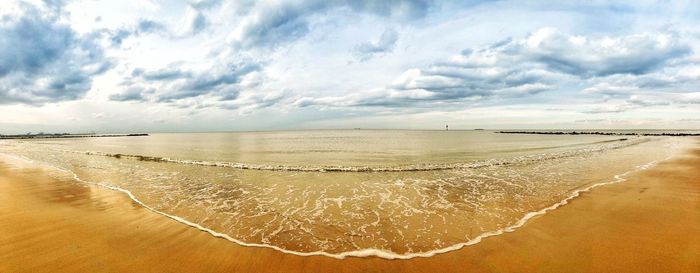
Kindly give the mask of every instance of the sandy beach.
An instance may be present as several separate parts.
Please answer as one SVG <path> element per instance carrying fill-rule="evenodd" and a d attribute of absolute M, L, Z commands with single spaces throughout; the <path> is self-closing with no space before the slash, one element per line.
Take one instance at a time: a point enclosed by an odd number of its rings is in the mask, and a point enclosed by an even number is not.
<path fill-rule="evenodd" d="M 514 232 L 484 239 L 481 243 L 434 257 L 405 260 L 389 260 L 378 258 L 356 258 L 336 259 L 325 257 L 303 257 L 286 254 L 270 249 L 239 246 L 145 209 L 120 192 L 72 181 L 71 176 L 60 179 L 48 175 L 46 170 L 0 163 L 0 272 L 700 272 L 700 148 L 663 162 L 652 168 L 634 173 L 625 182 L 596 188 L 575 199 L 569 204 L 532 220 Z"/>
<path fill-rule="evenodd" d="M 120 1 L 116 0 L 2 0 L 0 7 L 0 272 L 188 272 L 371 273 L 375 272 L 462 273 L 579 273 L 700 273 L 700 29 L 700 1 L 597 1 L 255 0 Z"/>
<path fill-rule="evenodd" d="M 700 29 L 700 1 L 618 1 L 282 0 L 188 0 L 184 1 L 56 0 L 1 0 L 0 9 L 0 273 L 68 272 L 443 273 L 521 272 L 582 273 L 700 273 Z"/>

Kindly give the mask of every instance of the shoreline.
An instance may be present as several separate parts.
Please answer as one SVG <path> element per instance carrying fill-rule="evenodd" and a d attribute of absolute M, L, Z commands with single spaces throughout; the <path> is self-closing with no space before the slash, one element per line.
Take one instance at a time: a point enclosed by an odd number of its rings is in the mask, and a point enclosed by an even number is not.
<path fill-rule="evenodd" d="M 368 257 L 372 258 L 376 257 L 391 260 L 407 260 L 417 258 L 428 258 L 437 255 L 459 250 L 463 248 L 478 244 L 483 240 L 487 238 L 501 235 L 515 231 L 526 224 L 535 217 L 542 216 L 567 204 L 584 193 L 586 193 L 597 187 L 624 182 L 627 176 L 636 172 L 647 169 L 656 165 L 659 161 L 653 161 L 642 165 L 636 166 L 631 170 L 624 173 L 615 175 L 612 180 L 596 183 L 574 191 L 562 200 L 551 205 L 536 211 L 527 212 L 524 216 L 514 223 L 501 229 L 491 231 L 487 231 L 466 242 L 459 243 L 443 248 L 424 252 L 400 254 L 380 249 L 364 249 L 338 253 L 330 253 L 322 251 L 306 252 L 299 252 L 278 247 L 273 245 L 245 242 L 234 238 L 227 234 L 220 232 L 190 221 L 181 217 L 163 212 L 145 204 L 140 200 L 130 191 L 126 189 L 88 181 L 82 180 L 74 172 L 54 166 L 46 165 L 41 165 L 47 168 L 52 168 L 65 173 L 72 177 L 76 182 L 99 187 L 127 195 L 131 200 L 146 209 L 152 212 L 163 216 L 187 226 L 194 228 L 209 234 L 214 237 L 224 239 L 235 244 L 246 247 L 257 247 L 271 249 L 287 254 L 304 257 L 315 256 L 322 256 L 337 259 L 343 259 L 351 257 L 355 257 L 364 258 Z M 0 155 L 7 157 L 16 157 L 17 159 L 26 161 L 34 165 L 39 164 L 25 157 L 4 154 L 0 153 Z M 662 162 L 670 159 L 670 157 L 660 161 Z"/>
<path fill-rule="evenodd" d="M 76 208 L 68 204 L 43 203 L 33 195 L 41 195 L 44 191 L 53 192 L 53 188 L 43 189 L 31 188 L 22 196 L 2 196 L 2 193 L 13 192 L 25 186 L 12 181 L 41 177 L 41 171 L 35 170 L 8 170 L 6 165 L 0 169 L 0 178 L 7 180 L 0 184 L 4 188 L 0 193 L 0 216 L 4 223 L 17 224 L 17 216 L 27 222 L 35 223 L 40 227 L 53 225 L 42 221 L 46 213 L 55 213 L 65 218 L 80 213 L 92 212 L 88 218 L 78 220 L 75 224 L 80 226 L 94 218 L 102 219 L 103 223 L 111 228 L 139 237 L 143 237 L 148 243 L 148 248 L 156 251 L 147 256 L 156 260 L 166 258 L 170 255 L 180 256 L 187 255 L 179 252 L 173 252 L 163 248 L 173 244 L 200 245 L 217 245 L 212 249 L 199 247 L 197 251 L 212 252 L 213 259 L 208 259 L 220 266 L 207 269 L 209 271 L 223 271 L 235 268 L 245 271 L 288 272 L 296 270 L 302 271 L 320 271 L 324 268 L 328 270 L 336 266 L 349 266 L 356 270 L 333 270 L 337 272 L 370 271 L 401 271 L 409 269 L 419 272 L 429 272 L 428 268 L 439 268 L 443 271 L 448 268 L 454 269 L 469 263 L 475 272 L 492 272 L 483 267 L 479 270 L 479 259 L 462 261 L 464 257 L 478 257 L 483 258 L 492 251 L 511 250 L 522 254 L 522 249 L 518 250 L 518 246 L 495 247 L 499 242 L 512 240 L 521 241 L 527 241 L 525 237 L 531 236 L 531 229 L 546 219 L 552 219 L 553 215 L 563 217 L 572 217 L 571 211 L 576 209 L 576 205 L 585 202 L 594 203 L 602 201 L 588 196 L 599 195 L 613 187 L 629 187 L 629 183 L 639 179 L 644 180 L 645 174 L 651 171 L 680 164 L 677 157 L 669 162 L 663 162 L 657 166 L 641 173 L 633 173 L 627 182 L 594 189 L 573 200 L 568 205 L 552 211 L 542 216 L 535 216 L 516 232 L 507 232 L 500 236 L 490 237 L 475 245 L 428 258 L 417 258 L 406 260 L 388 260 L 376 257 L 366 258 L 354 258 L 350 257 L 342 260 L 319 256 L 305 257 L 286 254 L 267 248 L 253 248 L 233 244 L 227 241 L 215 238 L 208 234 L 155 214 L 143 207 L 133 208 L 133 201 L 122 194 L 96 186 L 89 186 L 91 192 L 95 192 L 97 197 L 78 200 L 80 202 L 118 199 L 122 200 L 114 203 L 111 212 L 119 216 L 105 218 L 111 214 L 104 211 L 90 211 L 90 208 L 80 207 Z M 106 266 L 117 271 L 151 269 L 146 271 L 198 271 L 203 270 L 197 264 L 186 266 L 175 260 L 167 260 L 156 265 L 144 264 L 147 268 L 136 267 L 132 264 L 125 268 L 120 265 L 111 264 Z M 27 245 L 20 239 L 12 236 L 0 237 L 0 245 L 11 248 L 7 250 L 0 246 L 0 257 L 8 260 L 17 267 L 10 267 L 11 271 L 23 271 L 21 266 L 27 263 L 21 263 L 23 258 L 18 255 L 13 255 L 12 250 L 25 250 L 20 246 Z M 147 228 L 143 231 L 124 230 L 125 226 L 133 225 L 132 221 L 141 222 L 145 221 L 154 223 L 158 228 Z M 73 238 L 80 244 L 93 244 L 100 241 L 105 237 L 110 238 L 108 234 L 94 238 Z M 49 245 L 62 238 L 54 238 L 54 231 L 42 237 L 49 237 L 56 240 L 32 240 L 32 243 L 42 246 Z M 42 206 L 42 212 L 24 213 L 17 213 L 23 208 L 22 204 L 29 206 Z M 694 152 L 693 163 L 693 170 L 697 175 L 700 168 L 700 152 Z M 133 242 L 117 243 L 119 249 L 131 249 L 145 243 Z M 63 181 L 62 184 L 52 183 L 53 187 L 65 187 L 84 188 L 85 186 Z M 0 234 L 14 234 L 9 224 L 0 224 Z M 693 217 L 684 220 L 691 220 L 691 224 L 700 225 L 700 217 L 696 211 Z M 48 262 L 34 269 L 43 271 L 57 264 Z M 261 267 L 253 267 L 257 264 L 264 265 L 270 262 L 281 266 L 277 268 Z M 232 253 L 245 258 L 241 260 L 232 260 L 227 256 Z M 691 260 L 697 265 L 700 254 L 696 252 Z M 507 262 L 490 264 L 492 266 L 508 266 Z M 163 234 L 170 234 L 174 232 L 180 235 L 163 238 Z M 700 238 L 694 244 L 695 249 L 700 249 Z M 69 212 L 60 212 L 66 209 L 66 205 L 74 209 Z M 125 207 L 139 212 L 124 212 Z M 425 266 L 425 268 L 414 268 L 413 264 Z M 76 233 L 76 230 L 68 229 L 64 232 Z M 20 237 L 24 233 L 18 230 L 16 236 Z M 101 246 L 110 250 L 114 245 Z M 304 264 L 304 267 L 296 267 L 295 264 Z M 547 231 L 550 226 L 540 227 Z M 540 244 L 549 242 L 531 242 L 530 243 Z M 134 214 L 142 216 L 133 219 Z M 101 255 L 111 255 L 109 251 Z M 557 243 L 557 239 L 548 243 Z M 695 184 L 696 193 L 699 187 Z M 458 263 L 450 265 L 450 261 Z M 4 270 L 0 264 L 0 272 Z M 41 178 L 50 181 L 48 177 Z M 87 230 L 95 231 L 85 226 Z M 168 241 L 173 240 L 176 242 L 163 242 Z M 698 202 L 696 196 L 694 202 Z M 666 204 L 656 204 L 661 206 Z"/>
<path fill-rule="evenodd" d="M 28 135 L 0 135 L 0 140 L 13 140 L 20 139 L 18 140 L 33 139 L 61 139 L 84 138 L 91 138 L 114 137 L 128 137 L 149 136 L 149 134 L 143 133 L 138 133 L 136 134 L 50 134 Z"/>

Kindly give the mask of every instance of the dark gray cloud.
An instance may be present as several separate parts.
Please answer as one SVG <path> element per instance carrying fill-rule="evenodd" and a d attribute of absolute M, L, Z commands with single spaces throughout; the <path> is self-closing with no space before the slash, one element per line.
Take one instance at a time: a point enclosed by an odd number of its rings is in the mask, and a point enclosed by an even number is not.
<path fill-rule="evenodd" d="M 6 20 L 0 27 L 0 103 L 18 103 L 37 104 L 67 100 L 72 100 L 80 98 L 91 88 L 93 76 L 103 73 L 112 66 L 111 61 L 105 57 L 103 50 L 97 40 L 100 36 L 94 33 L 83 35 L 76 34 L 70 27 L 59 22 L 57 13 L 61 10 L 63 1 L 46 1 L 45 6 L 34 6 L 24 3 L 21 12 Z"/>
<path fill-rule="evenodd" d="M 398 34 L 395 30 L 391 29 L 386 29 L 379 38 L 378 40 L 370 42 L 361 43 L 355 46 L 353 50 L 356 57 L 363 61 L 369 59 L 373 57 L 382 55 L 391 52 L 395 48 L 398 38 Z"/>

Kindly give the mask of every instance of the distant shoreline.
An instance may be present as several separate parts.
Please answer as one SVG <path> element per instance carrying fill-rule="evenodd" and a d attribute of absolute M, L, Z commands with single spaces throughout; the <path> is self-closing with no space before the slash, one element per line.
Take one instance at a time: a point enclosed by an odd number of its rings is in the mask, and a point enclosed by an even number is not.
<path fill-rule="evenodd" d="M 149 136 L 149 134 L 143 133 L 139 133 L 137 134 L 48 134 L 26 135 L 0 135 L 0 140 L 3 139 L 46 139 L 67 138 L 82 138 L 105 137 L 124 137 L 145 136 Z"/>
<path fill-rule="evenodd" d="M 620 136 L 700 136 L 700 133 L 625 133 L 609 132 L 605 132 L 591 131 L 593 132 L 585 131 L 498 131 L 495 133 L 508 134 L 529 134 L 552 135 L 597 135 Z"/>

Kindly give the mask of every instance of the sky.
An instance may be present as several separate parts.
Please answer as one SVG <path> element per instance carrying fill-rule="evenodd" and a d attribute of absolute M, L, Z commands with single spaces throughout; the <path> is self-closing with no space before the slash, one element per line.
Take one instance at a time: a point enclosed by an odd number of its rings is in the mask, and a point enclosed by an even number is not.
<path fill-rule="evenodd" d="M 0 4 L 0 133 L 53 132 L 163 132 L 359 128 L 441 129 L 448 123 L 452 129 L 597 128 L 675 128 L 700 129 L 700 7 L 699 1 L 457 1 L 403 0 L 370 1 L 356 0 L 236 1 L 214 0 L 3 0 Z"/>

